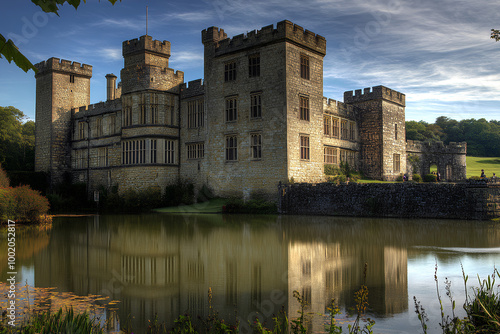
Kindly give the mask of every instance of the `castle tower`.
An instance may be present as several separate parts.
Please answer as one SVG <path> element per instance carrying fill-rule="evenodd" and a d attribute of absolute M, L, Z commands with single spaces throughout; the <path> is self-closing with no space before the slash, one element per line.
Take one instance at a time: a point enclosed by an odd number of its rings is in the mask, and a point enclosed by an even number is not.
<path fill-rule="evenodd" d="M 389 180 L 394 180 L 401 174 L 406 173 L 406 152 L 405 119 L 405 95 L 383 86 L 376 86 L 371 89 L 366 87 L 364 90 L 349 91 L 344 93 L 344 103 L 353 105 L 358 109 L 360 114 L 359 131 L 359 138 L 361 145 L 361 167 L 365 175 L 374 179 Z"/>
<path fill-rule="evenodd" d="M 71 170 L 71 109 L 90 104 L 90 79 L 92 75 L 92 66 L 55 58 L 51 58 L 35 65 L 38 70 L 36 77 L 36 100 L 35 159 L 35 171 L 41 171 L 50 173 L 52 184 L 60 182 L 64 173 Z"/>
<path fill-rule="evenodd" d="M 210 170 L 219 172 L 210 174 L 206 184 L 213 189 L 224 189 L 226 193 L 221 195 L 234 195 L 246 198 L 256 191 L 274 194 L 279 181 L 287 181 L 291 178 L 299 182 L 316 182 L 323 178 L 323 148 L 317 144 L 322 139 L 323 77 L 323 58 L 326 52 L 326 39 L 286 20 L 265 27 L 229 38 L 222 28 L 211 27 L 202 31 L 204 50 L 205 103 L 207 107 L 207 141 L 204 146 L 212 153 L 206 158 Z M 300 149 L 301 139 L 304 146 Z"/>

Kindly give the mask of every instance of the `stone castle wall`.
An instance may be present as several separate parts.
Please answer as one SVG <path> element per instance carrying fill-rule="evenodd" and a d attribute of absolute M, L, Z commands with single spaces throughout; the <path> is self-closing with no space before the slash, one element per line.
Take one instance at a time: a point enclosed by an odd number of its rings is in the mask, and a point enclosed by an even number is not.
<path fill-rule="evenodd" d="M 500 187 L 464 183 L 450 184 L 445 183 L 433 184 L 421 184 L 407 182 L 403 183 L 358 184 L 354 183 L 343 185 L 324 183 L 315 185 L 305 184 L 296 184 L 283 186 L 279 192 L 281 196 L 279 202 L 282 213 L 304 215 L 374 216 L 381 217 L 430 218 L 475 219 L 491 219 L 500 217 Z"/>

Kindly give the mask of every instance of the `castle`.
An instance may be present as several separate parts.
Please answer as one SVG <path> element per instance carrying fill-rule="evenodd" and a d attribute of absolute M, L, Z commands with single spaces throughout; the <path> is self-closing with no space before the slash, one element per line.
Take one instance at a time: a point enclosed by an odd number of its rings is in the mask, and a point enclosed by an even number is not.
<path fill-rule="evenodd" d="M 373 179 L 393 180 L 404 173 L 428 173 L 431 164 L 436 164 L 444 180 L 455 181 L 465 179 L 466 143 L 434 144 L 405 141 L 405 95 L 383 86 L 345 92 L 343 103 L 323 97 L 323 59 L 326 53 L 326 39 L 286 20 L 229 39 L 222 29 L 211 27 L 201 31 L 204 48 L 204 79 L 184 83 L 184 73 L 169 68 L 170 42 L 158 41 L 147 35 L 123 43 L 124 67 L 121 71 L 121 82 L 117 86 L 115 74 L 107 74 L 107 102 L 90 104 L 90 82 L 92 66 L 55 58 L 36 64 L 36 153 L 35 170 L 49 172 L 52 185 L 62 181 L 64 175 L 71 175 L 74 182 L 86 182 L 90 193 L 100 187 L 119 186 L 119 191 L 152 187 L 162 189 L 180 179 L 192 182 L 198 190 L 205 185 L 217 195 L 248 198 L 254 191 L 275 195 L 278 183 L 288 181 L 317 183 L 325 180 L 324 165 L 345 162 Z"/>

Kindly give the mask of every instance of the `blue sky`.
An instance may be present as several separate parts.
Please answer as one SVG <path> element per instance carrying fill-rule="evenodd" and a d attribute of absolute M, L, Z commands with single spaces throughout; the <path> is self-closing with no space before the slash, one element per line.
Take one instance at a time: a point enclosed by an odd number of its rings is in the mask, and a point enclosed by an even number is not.
<path fill-rule="evenodd" d="M 89 0 L 77 10 L 67 4 L 62 7 L 59 16 L 44 13 L 28 0 L 18 0 L 2 4 L 0 15 L 0 32 L 6 37 L 12 39 L 33 63 L 55 57 L 93 65 L 93 77 L 91 81 L 91 103 L 106 100 L 105 75 L 110 72 L 118 76 L 123 65 L 121 50 L 122 41 L 145 35 L 146 6 L 149 7 L 149 33 L 154 39 L 171 41 L 170 67 L 185 72 L 185 81 L 203 78 L 203 46 L 201 42 L 201 30 L 211 26 L 222 27 L 230 37 L 287 19 L 325 37 L 327 41 L 327 54 L 324 60 L 324 96 L 342 101 L 344 91 L 383 85 L 406 94 L 406 120 L 421 120 L 432 122 L 439 116 L 446 116 L 457 120 L 471 118 L 500 119 L 500 44 L 489 38 L 491 28 L 500 28 L 500 2 L 480 0 L 301 0 L 257 0 L 253 1 L 237 0 L 155 1 L 122 0 L 113 6 L 105 0 Z M 0 59 L 0 106 L 14 105 L 33 120 L 35 113 L 35 81 L 33 71 L 26 73 L 4 59 Z"/>

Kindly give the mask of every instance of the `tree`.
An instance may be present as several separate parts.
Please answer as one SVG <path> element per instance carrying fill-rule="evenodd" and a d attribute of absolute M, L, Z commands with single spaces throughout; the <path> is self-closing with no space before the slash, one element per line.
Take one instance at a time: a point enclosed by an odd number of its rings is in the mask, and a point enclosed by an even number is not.
<path fill-rule="evenodd" d="M 25 117 L 23 112 L 14 107 L 10 106 L 8 107 L 0 107 L 0 162 L 6 170 L 34 170 L 35 128 L 35 124 L 32 120 L 24 123 Z"/>
<path fill-rule="evenodd" d="M 14 44 L 12 40 L 8 40 L 0 33 L 0 58 L 4 58 L 10 63 L 13 61 L 20 68 L 26 72 L 32 69 L 36 74 L 37 70 L 31 62 L 19 51 L 18 47 Z M 34 4 L 41 8 L 44 12 L 49 13 L 55 13 L 57 16 L 59 8 L 58 5 L 62 5 L 66 2 L 71 5 L 76 9 L 77 9 L 80 4 L 82 0 L 31 0 Z M 117 0 L 108 0 L 111 4 L 115 4 Z M 84 4 L 87 0 L 83 0 Z"/>

